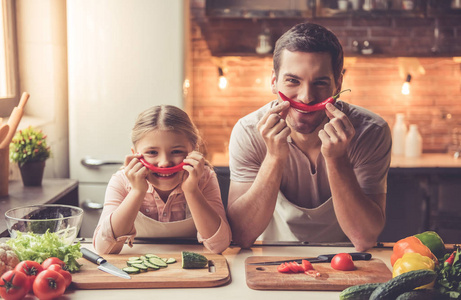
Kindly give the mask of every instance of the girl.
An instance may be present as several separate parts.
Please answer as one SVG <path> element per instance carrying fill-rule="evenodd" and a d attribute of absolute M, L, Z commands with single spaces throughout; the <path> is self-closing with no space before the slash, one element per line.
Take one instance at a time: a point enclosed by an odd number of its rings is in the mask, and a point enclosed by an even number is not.
<path fill-rule="evenodd" d="M 220 191 L 216 175 L 199 151 L 201 143 L 198 131 L 186 113 L 177 107 L 166 105 L 151 107 L 139 115 L 132 132 L 132 155 L 126 156 L 124 167 L 112 176 L 106 191 L 104 208 L 94 234 L 93 244 L 98 254 L 119 253 L 127 239 L 131 248 L 135 236 L 140 237 L 196 237 L 211 252 L 220 253 L 230 245 L 231 234 L 220 195 Z M 186 164 L 181 168 L 180 163 Z M 174 166 L 173 170 L 167 169 Z"/>

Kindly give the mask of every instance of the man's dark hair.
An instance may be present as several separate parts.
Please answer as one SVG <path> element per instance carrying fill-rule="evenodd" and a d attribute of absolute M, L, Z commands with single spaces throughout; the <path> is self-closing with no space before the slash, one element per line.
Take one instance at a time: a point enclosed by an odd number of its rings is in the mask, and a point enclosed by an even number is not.
<path fill-rule="evenodd" d="M 323 52 L 330 53 L 335 82 L 339 79 L 341 73 L 343 68 L 343 49 L 338 39 L 333 32 L 320 25 L 311 23 L 302 23 L 297 25 L 296 25 L 282 35 L 276 42 L 274 51 L 273 60 L 274 70 L 277 77 L 279 76 L 280 63 L 283 50 L 286 49 L 291 52 Z"/>

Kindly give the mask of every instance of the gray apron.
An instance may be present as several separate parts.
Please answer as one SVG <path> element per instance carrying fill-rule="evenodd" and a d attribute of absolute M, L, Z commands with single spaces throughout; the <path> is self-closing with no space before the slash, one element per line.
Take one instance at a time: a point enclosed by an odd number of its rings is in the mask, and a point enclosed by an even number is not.
<path fill-rule="evenodd" d="M 295 241 L 318 242 L 344 242 L 349 241 L 340 227 L 334 212 L 332 198 L 330 198 L 324 203 L 318 207 L 310 209 L 300 207 L 292 203 L 279 191 L 273 217 L 266 229 L 257 240 L 270 241 Z"/>

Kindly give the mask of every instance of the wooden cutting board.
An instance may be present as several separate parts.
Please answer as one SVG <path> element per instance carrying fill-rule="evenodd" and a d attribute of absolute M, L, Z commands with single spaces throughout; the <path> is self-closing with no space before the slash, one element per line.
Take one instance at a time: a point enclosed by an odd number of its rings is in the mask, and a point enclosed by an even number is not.
<path fill-rule="evenodd" d="M 315 269 L 321 273 L 320 277 L 314 278 L 303 273 L 293 274 L 281 273 L 277 271 L 277 265 L 261 266 L 263 265 L 249 265 L 249 263 L 269 261 L 290 260 L 298 259 L 301 257 L 259 256 L 250 256 L 245 260 L 246 280 L 248 287 L 258 290 L 322 290 L 341 291 L 350 286 L 367 283 L 374 283 L 385 282 L 392 278 L 392 274 L 388 267 L 381 260 L 373 258 L 368 261 L 354 261 L 357 270 L 352 271 L 339 271 L 331 268 L 330 263 L 316 263 L 312 264 Z"/>
<path fill-rule="evenodd" d="M 211 287 L 223 285 L 230 280 L 230 273 L 226 259 L 222 255 L 206 253 L 200 253 L 208 258 L 210 267 L 201 269 L 182 269 L 181 253 L 174 254 L 156 254 L 163 258 L 174 258 L 178 261 L 172 264 L 168 264 L 168 268 L 160 268 L 159 270 L 144 272 L 137 274 L 131 274 L 131 279 L 124 279 L 107 273 L 97 269 L 97 265 L 83 258 L 78 260 L 82 266 L 79 272 L 72 274 L 72 287 L 79 289 L 125 289 L 148 288 L 174 288 L 197 287 Z M 128 257 L 144 255 L 143 254 L 135 255 L 131 254 L 129 255 L 102 255 L 108 262 L 121 269 L 127 266 Z"/>

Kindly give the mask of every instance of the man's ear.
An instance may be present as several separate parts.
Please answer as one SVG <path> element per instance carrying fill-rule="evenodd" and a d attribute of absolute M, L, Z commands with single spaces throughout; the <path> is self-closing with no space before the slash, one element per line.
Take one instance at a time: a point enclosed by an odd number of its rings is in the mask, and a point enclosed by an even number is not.
<path fill-rule="evenodd" d="M 277 94 L 278 91 L 277 86 L 277 80 L 276 75 L 274 70 L 272 70 L 271 79 L 271 90 L 273 94 Z"/>

